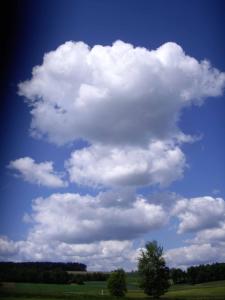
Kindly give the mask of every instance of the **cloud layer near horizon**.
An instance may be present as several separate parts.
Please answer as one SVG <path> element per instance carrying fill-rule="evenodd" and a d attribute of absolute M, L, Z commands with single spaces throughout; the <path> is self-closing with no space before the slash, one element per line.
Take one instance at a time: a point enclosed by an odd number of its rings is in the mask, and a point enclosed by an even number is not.
<path fill-rule="evenodd" d="M 3 236 L 0 240 L 0 259 L 5 260 L 58 260 L 62 261 L 77 260 L 88 264 L 89 269 L 104 269 L 103 260 L 107 265 L 109 270 L 118 264 L 128 269 L 135 268 L 137 256 L 143 244 L 142 235 L 169 225 L 172 219 L 176 218 L 178 222 L 178 229 L 187 227 L 186 230 L 191 230 L 194 235 L 192 240 L 186 241 L 189 245 L 168 250 L 164 254 L 168 264 L 172 266 L 186 267 L 193 264 L 221 261 L 225 258 L 222 250 L 225 244 L 225 211 L 223 206 L 224 200 L 220 198 L 204 197 L 185 199 L 180 199 L 177 195 L 177 200 L 171 195 L 172 204 L 168 207 L 169 195 L 163 197 L 161 203 L 157 203 L 156 197 L 152 199 L 146 199 L 137 196 L 130 190 L 101 192 L 96 196 L 81 196 L 77 194 L 54 194 L 46 198 L 38 198 L 33 201 L 32 212 L 28 219 L 31 226 L 26 240 L 14 242 Z M 177 209 L 184 206 L 183 202 L 188 208 L 187 214 L 191 212 L 190 220 L 194 220 L 195 228 L 189 228 L 187 220 L 181 217 L 181 210 Z M 220 211 L 220 217 L 218 222 L 218 213 L 212 214 L 212 210 Z M 201 207 L 201 215 L 198 220 L 199 212 L 196 207 Z M 205 218 L 200 217 L 204 215 L 208 217 L 208 224 Z"/>

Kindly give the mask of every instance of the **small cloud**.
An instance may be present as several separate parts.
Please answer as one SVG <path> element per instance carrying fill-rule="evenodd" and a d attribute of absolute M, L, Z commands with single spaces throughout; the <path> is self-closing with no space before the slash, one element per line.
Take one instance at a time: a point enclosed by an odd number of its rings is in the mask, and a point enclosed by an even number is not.
<path fill-rule="evenodd" d="M 7 168 L 17 171 L 18 173 L 14 175 L 21 177 L 24 180 L 30 183 L 31 183 L 48 187 L 55 188 L 65 187 L 69 184 L 63 180 L 61 174 L 55 172 L 53 168 L 53 163 L 52 161 L 48 161 L 39 163 L 36 163 L 32 158 L 28 157 L 23 157 L 25 158 L 20 158 L 10 162 Z"/>

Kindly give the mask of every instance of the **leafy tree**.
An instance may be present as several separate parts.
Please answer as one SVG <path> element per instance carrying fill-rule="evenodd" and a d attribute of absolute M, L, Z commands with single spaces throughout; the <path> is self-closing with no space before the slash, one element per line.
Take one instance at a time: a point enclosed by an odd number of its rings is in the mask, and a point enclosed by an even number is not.
<path fill-rule="evenodd" d="M 168 290 L 169 286 L 169 270 L 166 266 L 165 261 L 163 257 L 163 248 L 158 245 L 156 241 L 152 241 L 147 243 L 145 247 L 146 249 L 141 251 L 140 256 L 138 260 L 138 270 L 141 278 L 140 287 L 143 288 L 145 293 L 154 297 L 158 298 L 162 295 Z"/>
<path fill-rule="evenodd" d="M 109 278 L 107 282 L 107 285 L 109 292 L 112 296 L 123 297 L 124 297 L 127 290 L 126 283 L 125 273 L 123 269 L 120 269 L 116 270 L 111 273 Z"/>

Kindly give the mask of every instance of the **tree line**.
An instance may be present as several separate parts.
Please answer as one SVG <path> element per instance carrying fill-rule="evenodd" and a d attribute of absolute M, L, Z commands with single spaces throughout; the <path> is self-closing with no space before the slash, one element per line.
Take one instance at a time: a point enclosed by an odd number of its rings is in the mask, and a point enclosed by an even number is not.
<path fill-rule="evenodd" d="M 21 282 L 44 283 L 55 283 L 62 284 L 73 283 L 82 284 L 86 281 L 105 281 L 109 278 L 109 274 L 101 272 L 86 272 L 87 268 L 85 264 L 77 263 L 64 263 L 42 262 L 24 262 L 20 263 L 10 262 L 0 262 L 0 282 Z"/>
<path fill-rule="evenodd" d="M 65 262 L 67 263 L 59 262 L 0 262 L 0 270 L 18 269 L 25 270 L 23 269 L 30 270 L 45 271 L 49 271 L 57 269 L 64 271 L 86 271 L 88 267 L 84 264 L 76 262 Z"/>
<path fill-rule="evenodd" d="M 185 271 L 178 268 L 174 268 L 170 269 L 170 273 L 171 279 L 172 279 L 174 284 L 184 283 L 188 283 L 193 284 L 202 283 L 212 281 L 225 280 L 225 263 L 214 263 L 212 264 L 208 264 L 196 266 L 192 266 L 190 267 Z"/>
<path fill-rule="evenodd" d="M 73 280 L 73 276 L 66 271 L 86 271 L 86 265 L 79 263 L 65 263 L 43 262 L 0 262 L 0 282 L 22 282 L 45 283 L 67 283 L 71 280 Z"/>

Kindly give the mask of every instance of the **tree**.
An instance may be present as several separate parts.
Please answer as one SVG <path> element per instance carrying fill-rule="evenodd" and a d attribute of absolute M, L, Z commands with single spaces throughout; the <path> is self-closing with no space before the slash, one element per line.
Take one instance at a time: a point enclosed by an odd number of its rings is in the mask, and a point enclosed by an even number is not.
<path fill-rule="evenodd" d="M 168 290 L 169 286 L 169 268 L 166 267 L 165 261 L 163 257 L 163 248 L 158 245 L 156 241 L 152 241 L 147 243 L 145 247 L 146 249 L 141 251 L 140 256 L 138 260 L 138 270 L 141 278 L 140 287 L 143 288 L 145 293 L 154 297 L 158 298 L 162 295 Z"/>
<path fill-rule="evenodd" d="M 123 269 L 120 269 L 116 270 L 111 273 L 109 278 L 107 282 L 107 285 L 109 292 L 112 296 L 123 297 L 124 297 L 127 290 L 126 283 L 125 273 Z"/>

